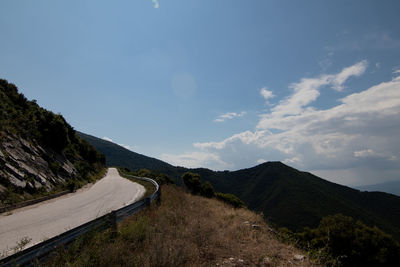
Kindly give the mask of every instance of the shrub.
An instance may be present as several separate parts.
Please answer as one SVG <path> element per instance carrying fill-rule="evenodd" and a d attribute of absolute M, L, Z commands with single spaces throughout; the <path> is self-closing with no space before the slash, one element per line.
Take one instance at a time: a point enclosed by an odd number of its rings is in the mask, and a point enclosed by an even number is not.
<path fill-rule="evenodd" d="M 187 172 L 182 175 L 182 179 L 184 183 L 184 184 L 189 191 L 190 192 L 193 194 L 199 194 L 201 191 L 201 184 L 200 175 L 198 174 L 193 173 L 189 172 Z"/>
<path fill-rule="evenodd" d="M 211 198 L 215 196 L 215 192 L 213 187 L 210 182 L 206 181 L 208 182 L 203 183 L 201 187 L 201 195 L 206 197 Z"/>
<path fill-rule="evenodd" d="M 228 194 L 217 192 L 216 195 L 217 199 L 218 199 L 228 204 L 233 206 L 235 208 L 241 208 L 245 207 L 245 205 L 243 201 L 241 200 L 236 196 L 232 194 L 226 193 Z"/>
<path fill-rule="evenodd" d="M 400 245 L 393 238 L 376 227 L 371 227 L 367 226 L 360 221 L 354 221 L 353 218 L 338 214 L 336 215 L 324 217 L 316 229 L 305 229 L 304 232 L 297 235 L 302 246 L 311 248 L 312 250 L 327 253 L 325 257 L 325 264 L 349 266 L 395 266 L 400 256 Z"/>

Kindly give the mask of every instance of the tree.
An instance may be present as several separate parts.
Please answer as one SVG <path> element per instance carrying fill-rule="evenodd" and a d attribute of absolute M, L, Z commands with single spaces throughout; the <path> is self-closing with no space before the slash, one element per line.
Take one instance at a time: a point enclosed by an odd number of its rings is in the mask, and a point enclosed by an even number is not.
<path fill-rule="evenodd" d="M 245 207 L 245 205 L 243 201 L 241 200 L 236 196 L 232 194 L 227 193 L 223 193 L 217 192 L 216 195 L 217 199 L 218 199 L 234 207 L 235 208 L 241 208 Z"/>
<path fill-rule="evenodd" d="M 211 198 L 214 197 L 215 193 L 214 189 L 210 182 L 208 181 L 206 181 L 206 182 L 202 184 L 201 189 L 201 195 L 207 197 L 207 198 Z"/>
<path fill-rule="evenodd" d="M 187 172 L 182 175 L 182 179 L 187 189 L 193 194 L 199 194 L 201 191 L 201 182 L 200 175 L 198 174 L 193 173 L 189 172 Z"/>

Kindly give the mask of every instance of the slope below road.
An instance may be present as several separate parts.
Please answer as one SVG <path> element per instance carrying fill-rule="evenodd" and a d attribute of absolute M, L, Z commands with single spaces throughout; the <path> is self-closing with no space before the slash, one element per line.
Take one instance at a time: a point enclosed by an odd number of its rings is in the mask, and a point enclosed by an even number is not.
<path fill-rule="evenodd" d="M 134 202 L 144 195 L 145 190 L 143 186 L 128 180 L 119 176 L 118 171 L 114 168 L 109 168 L 106 176 L 89 188 L 78 192 L 32 206 L 14 210 L 11 215 L 4 214 L 0 215 L 0 255 L 9 254 L 19 241 L 26 237 L 31 239 L 30 246 L 62 233 L 105 214 Z"/>

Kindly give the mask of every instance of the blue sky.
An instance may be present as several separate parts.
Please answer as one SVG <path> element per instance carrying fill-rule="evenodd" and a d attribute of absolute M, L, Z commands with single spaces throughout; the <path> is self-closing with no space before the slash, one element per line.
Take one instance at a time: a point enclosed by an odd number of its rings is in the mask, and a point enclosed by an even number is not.
<path fill-rule="evenodd" d="M 217 170 L 247 168 L 264 161 L 282 161 L 293 167 L 312 172 L 332 181 L 348 185 L 362 185 L 400 179 L 400 70 L 400 52 L 399 1 L 320 1 L 246 1 L 224 0 L 175 1 L 171 0 L 113 1 L 43 1 L 18 1 L 2 0 L 0 4 L 0 77 L 16 84 L 29 99 L 36 99 L 43 107 L 62 114 L 75 129 L 128 146 L 131 150 L 167 161 L 175 165 L 191 167 L 206 167 Z"/>

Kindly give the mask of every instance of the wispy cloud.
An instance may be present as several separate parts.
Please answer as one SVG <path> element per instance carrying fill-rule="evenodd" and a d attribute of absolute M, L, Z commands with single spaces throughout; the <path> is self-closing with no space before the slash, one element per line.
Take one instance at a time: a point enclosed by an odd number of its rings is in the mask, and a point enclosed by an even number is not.
<path fill-rule="evenodd" d="M 267 89 L 267 87 L 264 87 L 260 89 L 260 93 L 261 95 L 265 100 L 268 105 L 269 103 L 269 99 L 273 98 L 274 96 L 273 92 Z"/>
<path fill-rule="evenodd" d="M 239 113 L 233 112 L 229 112 L 221 115 L 217 117 L 214 121 L 215 122 L 224 122 L 225 120 L 232 119 L 236 117 L 242 117 L 247 114 L 245 113 L 247 112 L 243 111 Z"/>
<path fill-rule="evenodd" d="M 352 66 L 345 68 L 339 73 L 338 74 L 333 76 L 332 78 L 333 88 L 338 91 L 342 91 L 344 89 L 343 85 L 346 80 L 352 76 L 357 76 L 355 77 L 362 75 L 365 71 L 368 65 L 366 60 L 364 60 Z"/>
<path fill-rule="evenodd" d="M 320 89 L 324 86 L 331 85 L 336 90 L 343 90 L 343 84 L 352 76 L 359 76 L 366 71 L 367 61 L 364 60 L 352 66 L 345 68 L 339 73 L 332 75 L 325 74 L 315 78 L 303 78 L 297 83 L 292 83 L 289 87 L 292 89 L 293 93 L 282 101 L 276 106 L 272 108 L 272 112 L 267 114 L 263 114 L 256 128 L 263 129 L 274 128 L 278 129 L 282 127 L 282 121 L 285 120 L 292 119 L 292 116 L 310 112 L 314 109 L 308 105 L 314 101 L 320 96 Z"/>
<path fill-rule="evenodd" d="M 184 166 L 189 168 L 193 168 L 207 166 L 211 168 L 226 168 L 231 167 L 225 162 L 221 160 L 217 154 L 210 153 L 204 152 L 194 152 L 188 153 L 178 155 L 166 154 L 162 154 L 161 157 L 162 160 L 176 166 Z"/>
<path fill-rule="evenodd" d="M 354 151 L 354 156 L 358 158 L 362 158 L 371 157 L 379 156 L 380 155 L 376 153 L 376 152 L 371 149 L 366 149 L 364 150 Z"/>
<path fill-rule="evenodd" d="M 155 8 L 159 8 L 159 1 L 157 0 L 152 0 L 152 1 L 154 5 L 153 7 Z"/>
<path fill-rule="evenodd" d="M 105 137 L 102 138 L 102 139 L 116 144 L 125 148 L 126 149 L 131 150 L 131 147 L 129 145 L 121 144 L 115 142 L 110 138 L 105 136 Z"/>
<path fill-rule="evenodd" d="M 105 136 L 106 137 L 101 138 L 104 140 L 111 142 L 112 142 L 114 141 L 110 138 Z"/>

